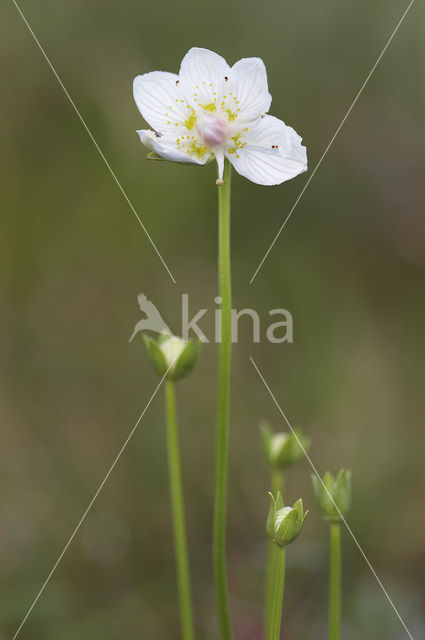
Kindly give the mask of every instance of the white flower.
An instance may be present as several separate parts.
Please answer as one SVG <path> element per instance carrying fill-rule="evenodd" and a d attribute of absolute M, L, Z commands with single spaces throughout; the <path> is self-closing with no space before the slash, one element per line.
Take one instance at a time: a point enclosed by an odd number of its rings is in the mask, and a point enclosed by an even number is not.
<path fill-rule="evenodd" d="M 266 68 L 260 58 L 243 58 L 230 68 L 222 57 L 207 49 L 193 48 L 184 56 L 178 75 L 166 72 L 154 71 L 135 78 L 133 87 L 136 104 L 143 117 L 155 131 L 145 130 L 138 131 L 141 141 L 148 147 L 167 160 L 203 164 L 213 157 L 217 160 L 219 181 L 223 176 L 224 157 L 228 158 L 237 172 L 256 183 L 264 185 L 275 185 L 294 177 L 307 169 L 306 147 L 302 146 L 300 136 L 282 121 L 270 115 L 265 115 L 270 108 L 271 97 L 268 91 Z"/>

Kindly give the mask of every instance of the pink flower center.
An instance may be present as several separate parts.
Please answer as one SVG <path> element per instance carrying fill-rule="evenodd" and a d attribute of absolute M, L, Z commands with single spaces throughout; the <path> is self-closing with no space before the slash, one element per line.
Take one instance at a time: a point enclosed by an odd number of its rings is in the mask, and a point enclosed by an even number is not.
<path fill-rule="evenodd" d="M 196 125 L 197 130 L 204 144 L 209 147 L 220 147 L 224 145 L 229 133 L 229 128 L 227 123 L 220 118 L 212 114 L 206 114 L 199 119 Z"/>

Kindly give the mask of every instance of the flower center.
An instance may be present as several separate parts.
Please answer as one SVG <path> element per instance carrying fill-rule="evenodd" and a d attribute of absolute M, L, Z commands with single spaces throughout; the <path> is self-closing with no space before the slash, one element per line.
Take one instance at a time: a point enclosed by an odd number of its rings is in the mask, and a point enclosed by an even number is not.
<path fill-rule="evenodd" d="M 214 114 L 205 114 L 197 121 L 196 126 L 199 135 L 205 145 L 212 148 L 223 146 L 229 134 L 229 128 L 226 122 Z"/>

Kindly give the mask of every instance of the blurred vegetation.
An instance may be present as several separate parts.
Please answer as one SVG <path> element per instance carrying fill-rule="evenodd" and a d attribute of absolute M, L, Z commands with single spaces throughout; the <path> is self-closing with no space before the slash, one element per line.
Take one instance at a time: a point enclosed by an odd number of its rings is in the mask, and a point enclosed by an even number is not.
<path fill-rule="evenodd" d="M 132 100 L 132 77 L 154 69 L 177 71 L 182 57 L 191 46 L 209 47 L 233 62 L 244 56 L 262 56 L 268 69 L 273 112 L 305 137 L 311 172 L 405 8 L 407 1 L 234 2 L 70 2 L 21 0 L 22 9 L 178 282 L 173 284 L 11 2 L 1 3 L 0 65 L 2 82 L 0 269 L 0 386 L 1 460 L 0 639 L 11 638 L 156 385 L 140 339 L 127 343 L 139 315 L 136 297 L 141 290 L 155 302 L 169 325 L 180 331 L 180 293 L 189 291 L 191 309 L 207 307 L 212 311 L 203 326 L 211 329 L 216 285 L 216 195 L 214 166 L 198 169 L 147 162 L 135 131 L 144 124 Z M 252 286 L 248 281 L 307 179 L 307 174 L 279 188 L 262 188 L 234 175 L 232 232 L 234 306 L 258 308 L 266 326 L 268 309 L 284 306 L 294 315 L 295 342 L 291 345 L 252 344 L 248 320 L 234 349 L 230 484 L 229 576 L 237 638 L 251 640 L 260 638 L 268 474 L 259 447 L 258 421 L 265 417 L 279 430 L 283 421 L 250 363 L 249 354 L 255 358 L 292 424 L 301 425 L 313 440 L 311 456 L 320 471 L 352 468 L 354 501 L 349 523 L 415 637 L 424 635 L 424 535 L 423 392 L 425 235 L 424 230 L 425 49 L 422 4 L 416 2 Z M 165 461 L 163 403 L 159 393 L 21 632 L 27 640 L 178 638 L 178 617 Z M 210 551 L 211 536 L 216 374 L 216 345 L 206 345 L 195 375 L 178 385 L 178 395 L 197 624 L 200 638 L 216 638 Z M 312 513 L 299 540 L 289 551 L 284 638 L 326 638 L 327 530 L 314 507 L 308 463 L 303 462 L 288 474 L 288 501 L 301 497 Z M 344 540 L 344 639 L 397 640 L 407 636 L 348 534 Z"/>

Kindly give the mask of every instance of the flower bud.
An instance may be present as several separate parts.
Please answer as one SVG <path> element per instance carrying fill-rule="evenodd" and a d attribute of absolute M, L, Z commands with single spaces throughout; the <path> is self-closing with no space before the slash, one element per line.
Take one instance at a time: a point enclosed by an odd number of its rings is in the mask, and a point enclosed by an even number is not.
<path fill-rule="evenodd" d="M 321 481 L 316 475 L 312 475 L 312 480 L 314 491 L 318 505 L 325 519 L 331 521 L 339 521 L 348 513 L 351 503 L 351 471 L 342 469 L 335 478 L 328 470 Z"/>
<path fill-rule="evenodd" d="M 307 517 L 308 511 L 304 513 L 302 500 L 300 499 L 294 503 L 293 507 L 285 506 L 279 491 L 275 499 L 273 494 L 269 493 L 271 501 L 266 527 L 266 531 L 269 536 L 276 545 L 283 547 L 289 544 L 300 534 L 306 517 Z"/>
<path fill-rule="evenodd" d="M 164 376 L 167 372 L 167 378 L 173 381 L 177 381 L 189 374 L 195 365 L 200 354 L 201 346 L 200 340 L 192 340 L 186 341 L 176 336 L 165 334 L 161 334 L 156 342 L 144 333 L 143 337 L 148 353 L 149 359 L 155 370 L 160 376 Z"/>
<path fill-rule="evenodd" d="M 263 452 L 268 463 L 271 467 L 279 469 L 283 471 L 304 457 L 304 451 L 308 450 L 310 446 L 311 440 L 303 434 L 301 430 L 295 429 L 295 435 L 291 432 L 282 432 L 274 433 L 267 422 L 262 422 L 260 426 L 261 431 Z"/>

